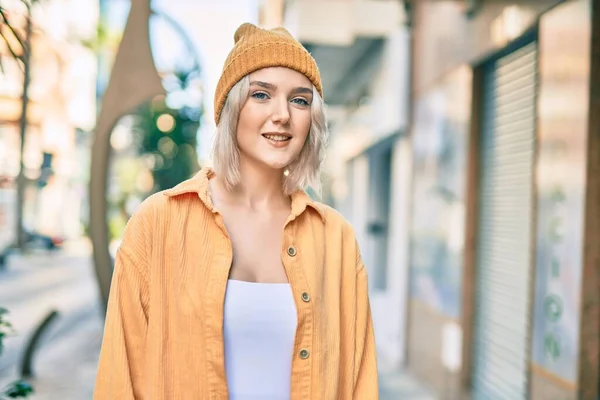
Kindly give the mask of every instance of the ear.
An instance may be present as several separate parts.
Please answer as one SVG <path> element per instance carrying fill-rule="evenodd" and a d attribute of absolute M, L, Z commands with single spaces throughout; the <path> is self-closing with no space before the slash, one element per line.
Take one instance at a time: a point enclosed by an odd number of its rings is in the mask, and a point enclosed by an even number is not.
<path fill-rule="evenodd" d="M 245 23 L 238 27 L 238 28 L 234 34 L 234 42 L 236 43 L 244 37 L 256 33 L 259 29 L 258 27 L 250 23 Z"/>

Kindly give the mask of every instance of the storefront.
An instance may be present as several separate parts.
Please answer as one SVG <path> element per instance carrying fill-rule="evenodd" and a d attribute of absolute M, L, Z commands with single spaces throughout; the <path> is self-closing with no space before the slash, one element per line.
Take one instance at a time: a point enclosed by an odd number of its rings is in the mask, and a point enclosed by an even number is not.
<path fill-rule="evenodd" d="M 408 367 L 437 390 L 453 396 L 467 392 L 475 399 L 557 399 L 596 398 L 598 383 L 598 307 L 597 250 L 590 250 L 600 227 L 593 228 L 587 220 L 598 213 L 597 190 L 590 190 L 598 160 L 589 156 L 598 139 L 594 139 L 594 116 L 600 112 L 590 93 L 600 58 L 593 55 L 593 32 L 598 40 L 598 15 L 594 23 L 591 0 L 575 0 L 563 2 L 539 1 L 518 6 L 478 3 L 480 7 L 468 8 L 446 2 L 412 2 L 414 43 L 413 54 L 413 119 L 411 130 L 414 165 L 411 234 L 411 283 Z M 588 278 L 595 280 L 594 292 Z"/>

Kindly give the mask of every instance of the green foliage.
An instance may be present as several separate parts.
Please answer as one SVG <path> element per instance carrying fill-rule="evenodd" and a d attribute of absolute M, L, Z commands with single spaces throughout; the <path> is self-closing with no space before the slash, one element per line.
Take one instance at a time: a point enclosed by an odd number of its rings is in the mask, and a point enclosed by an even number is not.
<path fill-rule="evenodd" d="M 4 348 L 3 341 L 5 337 L 13 333 L 13 329 L 11 324 L 7 321 L 5 319 L 5 315 L 9 312 L 5 309 L 0 307 L 0 356 L 2 355 Z"/>
<path fill-rule="evenodd" d="M 169 108 L 162 100 L 144 104 L 139 110 L 139 116 L 137 129 L 144 134 L 139 151 L 140 155 L 149 156 L 153 159 L 152 175 L 155 183 L 154 192 L 170 188 L 192 176 L 199 168 L 197 157 L 197 134 L 199 126 L 200 112 L 196 109 L 185 107 L 178 109 Z"/>
<path fill-rule="evenodd" d="M 203 108 L 183 105 L 177 108 L 168 106 L 164 96 L 158 96 L 138 107 L 130 118 L 131 124 L 127 128 L 132 132 L 133 140 L 130 146 L 120 150 L 122 154 L 117 154 L 112 161 L 111 169 L 114 176 L 113 181 L 119 189 L 108 197 L 109 211 L 107 217 L 110 240 L 121 237 L 125 226 L 130 216 L 129 209 L 130 201 L 137 202 L 156 192 L 171 188 L 194 175 L 200 169 L 197 153 L 197 137 Z M 176 91 L 182 93 L 185 89 L 186 76 L 176 76 Z"/>
<path fill-rule="evenodd" d="M 122 39 L 122 33 L 112 32 L 108 26 L 106 21 L 101 19 L 97 25 L 95 34 L 90 37 L 82 38 L 77 39 L 78 43 L 97 54 L 108 48 L 112 49 L 116 52 Z"/>
<path fill-rule="evenodd" d="M 0 400 L 4 396 L 11 399 L 18 398 L 27 398 L 29 395 L 34 393 L 33 387 L 28 383 L 22 380 L 13 383 L 6 389 L 5 389 L 4 393 L 0 393 Z"/>
<path fill-rule="evenodd" d="M 29 395 L 34 393 L 32 386 L 28 383 L 22 380 L 19 380 L 8 385 L 7 387 L 0 390 L 0 399 L 28 398 Z M 0 307 L 0 356 L 4 348 L 3 340 L 8 336 L 14 333 L 12 325 L 4 318 L 9 312 L 5 309 Z"/>

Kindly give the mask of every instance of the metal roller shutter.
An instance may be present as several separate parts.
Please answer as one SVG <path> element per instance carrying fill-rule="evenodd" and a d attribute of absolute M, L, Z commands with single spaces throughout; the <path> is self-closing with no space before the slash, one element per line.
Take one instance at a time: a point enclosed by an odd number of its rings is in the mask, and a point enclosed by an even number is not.
<path fill-rule="evenodd" d="M 473 399 L 491 399 L 519 400 L 527 398 L 530 325 L 530 293 L 532 249 L 532 200 L 533 192 L 537 75 L 537 43 L 531 42 L 523 47 L 491 63 L 484 71 L 483 125 L 481 134 L 478 248 L 476 291 Z"/>

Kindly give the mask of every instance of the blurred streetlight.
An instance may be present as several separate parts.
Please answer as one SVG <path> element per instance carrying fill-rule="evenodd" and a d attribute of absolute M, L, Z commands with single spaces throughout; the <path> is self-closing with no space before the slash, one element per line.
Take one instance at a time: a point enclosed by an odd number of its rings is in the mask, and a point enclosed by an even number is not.
<path fill-rule="evenodd" d="M 157 118 L 156 124 L 159 130 L 164 133 L 168 133 L 172 131 L 175 127 L 175 120 L 173 116 L 169 114 L 165 113 L 166 114 L 163 114 Z"/>

